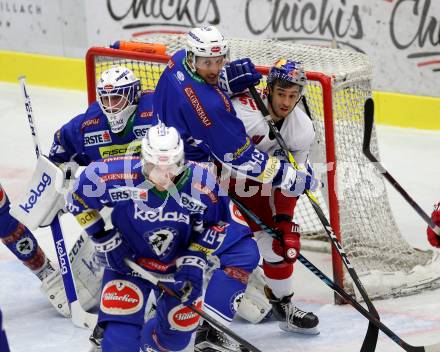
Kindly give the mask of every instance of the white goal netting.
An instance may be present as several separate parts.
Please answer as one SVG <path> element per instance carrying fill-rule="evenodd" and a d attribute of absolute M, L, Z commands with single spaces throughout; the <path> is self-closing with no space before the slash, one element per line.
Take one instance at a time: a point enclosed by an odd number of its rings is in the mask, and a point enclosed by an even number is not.
<path fill-rule="evenodd" d="M 440 286 L 440 258 L 435 257 L 432 251 L 421 251 L 410 247 L 401 235 L 390 208 L 383 178 L 362 154 L 364 101 L 371 96 L 372 67 L 367 55 L 343 50 L 301 45 L 271 40 L 231 39 L 231 59 L 250 57 L 257 66 L 269 67 L 277 60 L 282 57 L 303 62 L 309 78 L 309 83 L 306 90 L 307 111 L 314 121 L 317 137 L 311 157 L 316 171 L 323 172 L 325 187 L 317 196 L 325 213 L 332 216 L 332 226 L 336 222 L 340 229 L 342 244 L 371 297 L 380 298 L 405 295 Z M 126 65 L 142 80 L 143 89 L 153 89 L 167 62 L 150 61 L 147 54 L 140 54 L 136 59 L 124 57 L 110 56 L 102 53 L 91 56 L 95 79 L 106 69 L 114 65 Z M 301 198 L 296 211 L 296 220 L 301 224 L 305 238 L 315 240 L 309 243 L 325 243 L 318 248 L 330 248 L 328 242 L 316 242 L 327 238 L 321 224 L 305 196 Z M 145 36 L 140 41 L 166 44 L 168 56 L 185 46 L 185 35 L 156 33 Z M 374 130 L 370 149 L 375 155 L 380 156 Z M 327 169 L 334 170 L 333 153 L 336 161 L 336 177 L 327 176 Z M 349 276 L 344 274 L 344 284 L 347 289 L 351 288 Z M 322 85 L 321 74 L 326 77 L 328 85 Z M 95 86 L 89 79 L 89 86 Z"/>

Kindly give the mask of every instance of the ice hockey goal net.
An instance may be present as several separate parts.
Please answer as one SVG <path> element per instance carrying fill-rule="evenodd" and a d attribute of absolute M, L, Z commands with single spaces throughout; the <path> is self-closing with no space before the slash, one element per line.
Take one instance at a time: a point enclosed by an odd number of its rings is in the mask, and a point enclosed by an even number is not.
<path fill-rule="evenodd" d="M 372 66 L 367 56 L 360 53 L 335 49 L 301 45 L 267 39 L 231 39 L 231 59 L 250 57 L 264 75 L 275 61 L 282 57 L 304 62 L 309 82 L 306 92 L 307 112 L 314 121 L 317 137 L 311 157 L 315 170 L 323 172 L 325 187 L 323 193 L 317 194 L 323 210 L 329 217 L 330 222 L 371 297 L 378 298 L 407 295 L 426 289 L 440 286 L 440 265 L 431 251 L 421 251 L 410 247 L 401 235 L 390 208 L 384 182 L 380 175 L 362 154 L 364 101 L 371 96 Z M 166 56 L 140 52 L 102 48 L 90 48 L 86 58 L 89 103 L 96 99 L 95 82 L 103 71 L 114 65 L 124 65 L 131 69 L 142 81 L 143 89 L 153 89 L 171 54 L 185 46 L 184 34 L 152 33 L 137 39 L 141 42 L 166 44 Z M 301 198 L 296 213 L 297 221 L 301 224 L 304 238 L 313 239 L 312 244 L 326 237 L 321 224 L 305 196 Z M 342 285 L 348 290 L 352 289 L 351 281 L 344 271 L 338 252 L 332 251 L 334 277 L 336 282 Z M 375 155 L 379 155 L 376 135 L 373 131 L 372 150 Z M 323 247 L 330 248 L 328 242 Z"/>

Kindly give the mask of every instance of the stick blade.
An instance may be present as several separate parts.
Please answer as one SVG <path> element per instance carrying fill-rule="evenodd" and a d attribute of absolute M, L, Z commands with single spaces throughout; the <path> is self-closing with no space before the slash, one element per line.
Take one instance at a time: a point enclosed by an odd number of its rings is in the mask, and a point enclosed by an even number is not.
<path fill-rule="evenodd" d="M 369 153 L 370 155 L 370 144 L 374 119 L 374 102 L 372 98 L 368 98 L 365 102 L 364 109 L 364 129 L 363 150 L 364 154 L 368 156 Z"/>

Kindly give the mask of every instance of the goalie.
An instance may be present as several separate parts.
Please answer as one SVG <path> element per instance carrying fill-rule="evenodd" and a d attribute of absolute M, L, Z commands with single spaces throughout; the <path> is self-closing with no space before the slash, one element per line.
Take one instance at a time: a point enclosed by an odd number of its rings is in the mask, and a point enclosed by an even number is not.
<path fill-rule="evenodd" d="M 85 112 L 77 116 L 61 127 L 55 134 L 49 157 L 40 157 L 31 181 L 28 187 L 30 191 L 11 207 L 12 216 L 8 214 L 9 203 L 3 190 L 0 199 L 0 236 L 11 251 L 43 281 L 43 291 L 60 314 L 66 316 L 70 314 L 62 280 L 59 270 L 55 268 L 47 258 L 30 231 L 50 224 L 59 211 L 65 208 L 64 194 L 68 188 L 67 179 L 74 175 L 77 166 L 86 166 L 91 162 L 102 158 L 140 152 L 140 140 L 145 134 L 149 127 L 156 124 L 152 114 L 152 92 L 141 92 L 141 83 L 131 70 L 121 66 L 115 66 L 103 72 L 97 84 L 97 102 L 91 104 Z M 94 258 L 94 248 L 86 235 L 80 234 L 69 256 L 72 262 L 72 268 L 77 286 L 77 293 L 82 306 L 86 310 L 98 304 L 100 285 L 103 270 Z"/>

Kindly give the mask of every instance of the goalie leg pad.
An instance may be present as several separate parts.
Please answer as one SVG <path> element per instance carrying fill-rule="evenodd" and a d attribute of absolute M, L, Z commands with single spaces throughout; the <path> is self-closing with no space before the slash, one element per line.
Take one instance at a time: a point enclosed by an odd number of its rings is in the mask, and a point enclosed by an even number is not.
<path fill-rule="evenodd" d="M 78 297 L 82 307 L 86 310 L 99 306 L 99 299 L 101 287 L 101 284 L 104 272 L 104 268 L 100 266 L 96 258 L 94 246 L 88 235 L 82 232 L 76 241 L 69 254 L 72 270 L 75 280 Z"/>
<path fill-rule="evenodd" d="M 259 267 L 257 267 L 250 276 L 247 288 L 237 310 L 238 315 L 244 319 L 256 325 L 271 315 L 272 307 L 268 299 L 264 293 L 264 287 L 266 283 L 263 274 L 263 270 Z"/>
<path fill-rule="evenodd" d="M 263 231 L 258 231 L 254 233 L 254 234 L 260 253 L 264 260 L 271 263 L 280 262 L 284 260 L 284 257 L 281 256 L 275 253 L 273 249 L 273 243 L 275 240 L 267 233 Z"/>

